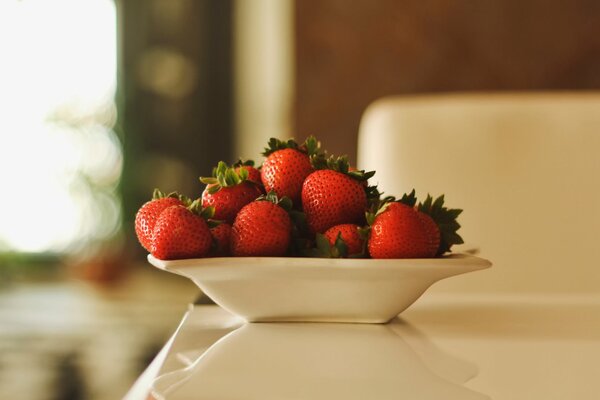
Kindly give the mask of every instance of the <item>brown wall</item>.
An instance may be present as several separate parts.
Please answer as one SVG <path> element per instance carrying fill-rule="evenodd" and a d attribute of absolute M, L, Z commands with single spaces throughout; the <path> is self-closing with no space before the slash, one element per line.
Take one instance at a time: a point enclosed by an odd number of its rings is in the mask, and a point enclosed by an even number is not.
<path fill-rule="evenodd" d="M 600 1 L 590 0 L 559 1 L 555 0 L 460 0 L 454 1 L 432 0 L 296 0 L 296 76 L 295 131 L 298 138 L 311 134 L 317 135 L 331 152 L 346 153 L 355 159 L 358 126 L 361 115 L 368 104 L 379 97 L 395 94 L 449 91 L 571 89 L 600 88 Z"/>

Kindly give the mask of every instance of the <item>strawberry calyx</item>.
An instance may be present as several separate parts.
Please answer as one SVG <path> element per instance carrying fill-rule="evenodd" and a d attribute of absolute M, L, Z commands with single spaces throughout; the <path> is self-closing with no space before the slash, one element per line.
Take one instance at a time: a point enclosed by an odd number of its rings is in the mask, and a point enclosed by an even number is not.
<path fill-rule="evenodd" d="M 375 171 L 366 172 L 365 170 L 359 170 L 350 167 L 347 155 L 337 156 L 332 155 L 328 157 L 322 153 L 321 154 L 311 156 L 311 163 L 316 170 L 322 170 L 327 169 L 336 171 L 349 176 L 354 179 L 360 181 L 366 181 L 375 175 Z"/>
<path fill-rule="evenodd" d="M 359 236 L 362 240 L 362 246 L 361 253 L 360 253 L 356 255 L 352 255 L 349 257 L 363 258 L 368 256 L 368 241 L 371 229 L 370 225 L 369 225 L 362 227 L 358 228 L 358 232 Z"/>
<path fill-rule="evenodd" d="M 155 188 L 152 195 L 152 199 L 150 200 L 157 200 L 167 198 L 174 198 L 179 200 L 186 206 L 190 205 L 191 203 L 191 199 L 184 195 L 178 193 L 178 192 L 174 191 L 169 193 L 165 193 L 161 191 L 157 188 Z"/>
<path fill-rule="evenodd" d="M 228 166 L 224 161 L 220 161 L 217 166 L 213 170 L 211 177 L 199 177 L 200 181 L 205 184 L 210 185 L 207 190 L 209 194 L 213 194 L 225 187 L 231 187 L 236 186 L 245 182 L 252 182 L 248 180 L 249 173 L 247 169 L 241 168 L 236 171 L 236 168 Z"/>
<path fill-rule="evenodd" d="M 393 196 L 386 196 L 384 197 L 380 197 L 374 198 L 370 205 L 369 210 L 365 213 L 365 217 L 369 230 L 375 221 L 376 217 L 385 211 L 391 203 L 396 202 L 402 202 L 398 200 Z M 414 204 L 410 206 L 414 208 Z"/>
<path fill-rule="evenodd" d="M 365 187 L 365 192 L 367 197 L 367 201 L 371 204 L 379 198 L 381 194 L 378 190 L 376 185 L 372 186 L 367 186 L 367 181 L 375 175 L 375 171 L 370 171 L 360 170 L 350 167 L 347 155 L 337 156 L 332 155 L 327 158 L 325 153 L 319 153 L 310 157 L 311 163 L 315 170 L 332 170 L 344 174 L 357 181 L 362 183 Z"/>
<path fill-rule="evenodd" d="M 450 209 L 444 206 L 444 194 L 435 199 L 428 194 L 424 202 L 421 202 L 416 205 L 417 210 L 431 217 L 438 227 L 440 232 L 440 244 L 436 255 L 441 255 L 446 252 L 451 251 L 451 247 L 456 244 L 460 244 L 464 243 L 463 238 L 456 232 L 461 226 L 457 221 L 457 217 L 462 213 L 463 209 Z"/>
<path fill-rule="evenodd" d="M 202 199 L 198 198 L 200 199 L 196 199 L 186 206 L 187 209 L 194 214 L 200 216 L 208 222 L 214 216 L 215 212 L 215 207 L 211 206 L 207 207 L 202 207 Z"/>
<path fill-rule="evenodd" d="M 293 204 L 292 200 L 285 196 L 279 198 L 275 191 L 269 191 L 267 194 L 259 196 L 255 201 L 268 201 L 276 205 L 278 205 L 288 212 L 293 209 Z"/>
<path fill-rule="evenodd" d="M 332 246 L 325 234 L 321 233 L 317 233 L 315 236 L 315 240 L 314 247 L 302 249 L 301 255 L 309 257 L 324 258 L 362 258 L 366 257 L 367 251 L 367 244 L 370 227 L 362 227 L 358 229 L 359 235 L 363 242 L 363 245 L 360 253 L 354 254 L 348 254 L 348 246 L 342 236 L 341 232 L 338 232 L 337 236 Z"/>
<path fill-rule="evenodd" d="M 245 160 L 244 160 L 241 158 L 239 158 L 232 166 L 233 168 L 237 168 L 245 166 L 254 167 L 255 165 L 255 161 L 251 159 Z"/>
<path fill-rule="evenodd" d="M 384 212 L 391 203 L 396 202 L 404 204 L 412 208 L 415 208 L 417 203 L 416 193 L 414 189 L 409 193 L 405 193 L 400 199 L 396 199 L 394 196 L 390 196 L 380 197 L 374 198 L 370 205 L 369 211 L 365 214 L 367 222 L 369 226 L 373 224 L 375 217 Z M 384 194 L 381 192 L 380 196 Z"/>
<path fill-rule="evenodd" d="M 417 203 L 417 199 L 415 189 L 411 189 L 413 190 L 409 193 L 404 193 L 403 196 L 397 201 L 399 202 L 413 208 L 415 207 Z"/>
<path fill-rule="evenodd" d="M 288 149 L 292 149 L 306 153 L 310 157 L 320 154 L 320 142 L 311 134 L 302 144 L 298 144 L 293 138 L 286 141 L 283 141 L 276 138 L 270 138 L 267 145 L 262 153 L 263 156 L 267 157 L 271 154 L 279 150 Z"/>
<path fill-rule="evenodd" d="M 331 245 L 329 241 L 325 235 L 321 233 L 317 233 L 315 237 L 315 241 L 316 247 L 311 249 L 306 252 L 308 256 L 326 258 L 348 258 L 348 247 L 347 245 L 341 236 L 341 232 L 339 232 L 333 245 Z"/>

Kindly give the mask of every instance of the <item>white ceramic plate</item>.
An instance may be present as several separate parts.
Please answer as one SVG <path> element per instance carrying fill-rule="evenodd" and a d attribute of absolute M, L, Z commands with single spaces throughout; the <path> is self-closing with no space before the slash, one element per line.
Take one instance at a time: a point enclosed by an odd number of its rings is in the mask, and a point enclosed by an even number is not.
<path fill-rule="evenodd" d="M 224 258 L 209 258 L 163 261 L 148 255 L 149 262 L 157 268 L 190 278 L 207 295 L 219 305 L 249 322 L 282 321 L 346 322 L 361 323 L 385 323 L 403 311 L 421 296 L 427 288 L 437 281 L 452 276 L 487 268 L 492 264 L 487 260 L 466 254 L 454 254 L 446 257 L 431 259 L 351 259 L 256 257 Z"/>

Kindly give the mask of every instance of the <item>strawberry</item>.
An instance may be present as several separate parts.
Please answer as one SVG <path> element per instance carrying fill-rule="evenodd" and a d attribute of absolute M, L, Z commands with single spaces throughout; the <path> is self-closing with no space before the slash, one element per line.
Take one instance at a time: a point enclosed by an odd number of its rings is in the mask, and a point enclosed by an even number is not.
<path fill-rule="evenodd" d="M 278 201 L 275 193 L 271 192 L 265 196 L 244 206 L 237 216 L 233 224 L 231 239 L 231 253 L 235 256 L 283 256 L 287 251 L 291 241 L 292 221 L 285 208 L 291 209 L 291 202 L 286 197 Z"/>
<path fill-rule="evenodd" d="M 450 250 L 452 245 L 462 243 L 462 239 L 456 232 L 460 226 L 456 220 L 462 210 L 443 208 L 444 196 L 440 196 L 434 202 L 432 197 L 428 195 L 426 201 L 417 205 L 414 189 L 410 194 L 404 196 L 398 201 L 388 198 L 375 215 L 371 214 L 366 217 L 372 228 L 367 247 L 372 258 L 424 258 L 438 256 Z"/>
<path fill-rule="evenodd" d="M 248 160 L 244 161 L 240 159 L 232 166 L 235 168 L 235 172 L 239 174 L 241 169 L 244 169 L 248 171 L 248 175 L 247 180 L 256 184 L 262 187 L 261 174 L 260 170 L 254 167 L 255 164 L 253 160 Z"/>
<path fill-rule="evenodd" d="M 261 172 L 261 179 L 266 192 L 274 191 L 280 197 L 287 197 L 291 199 L 294 204 L 299 204 L 300 196 L 302 185 L 305 179 L 314 169 L 311 163 L 310 157 L 317 154 L 319 148 L 319 144 L 315 138 L 311 135 L 302 146 L 298 145 L 294 140 L 289 140 L 284 142 L 274 138 L 270 139 L 268 146 L 263 153 L 266 158 L 262 165 Z"/>
<path fill-rule="evenodd" d="M 386 204 L 381 212 L 375 217 L 371 224 L 371 230 L 368 245 L 369 252 L 372 258 L 419 258 L 432 257 L 429 241 L 426 230 L 420 219 L 416 210 L 412 207 L 399 202 L 394 202 Z"/>
<path fill-rule="evenodd" d="M 232 227 L 226 223 L 222 223 L 214 227 L 210 228 L 210 230 L 215 246 L 212 252 L 212 255 L 217 256 L 227 256 L 229 253 L 230 242 Z"/>
<path fill-rule="evenodd" d="M 332 227 L 325 231 L 324 235 L 331 246 L 335 246 L 337 241 L 340 240 L 346 245 L 347 256 L 354 256 L 363 254 L 364 252 L 365 237 L 361 230 L 361 226 L 354 224 L 341 224 Z"/>
<path fill-rule="evenodd" d="M 362 223 L 368 206 L 366 189 L 362 186 L 362 181 L 373 175 L 373 173 L 355 172 L 348 172 L 348 166 L 346 156 L 335 159 L 331 158 L 327 161 L 327 165 L 318 165 L 319 169 L 324 167 L 329 169 L 320 169 L 310 174 L 304 181 L 301 194 L 303 211 L 306 215 L 307 224 L 313 233 L 323 232 L 335 225 L 349 223 Z"/>
<path fill-rule="evenodd" d="M 153 256 L 159 259 L 166 260 L 203 257 L 207 255 L 211 247 L 212 241 L 212 237 L 206 219 L 210 217 L 214 212 L 214 208 L 210 207 L 205 209 L 201 209 L 200 204 L 200 199 L 196 200 L 188 207 L 181 205 L 175 205 L 167 208 L 162 211 L 156 221 L 153 232 L 150 251 Z"/>
<path fill-rule="evenodd" d="M 262 192 L 258 185 L 252 182 L 248 181 L 249 173 L 247 169 L 242 168 L 237 172 L 232 168 L 228 167 L 224 162 L 220 162 L 213 172 L 213 177 L 204 177 L 200 178 L 201 182 L 208 184 L 202 194 L 202 203 L 203 207 L 207 207 L 211 206 L 215 208 L 215 219 L 232 223 L 240 209 L 254 200 L 262 194 Z"/>
<path fill-rule="evenodd" d="M 426 214 L 421 212 L 417 212 L 417 216 L 421 223 L 426 234 L 427 240 L 428 252 L 428 257 L 436 257 L 440 244 L 440 231 L 436 223 L 430 216 Z"/>
<path fill-rule="evenodd" d="M 152 233 L 157 220 L 162 211 L 169 207 L 176 205 L 184 205 L 184 199 L 175 192 L 166 195 L 159 190 L 154 189 L 152 200 L 145 203 L 138 211 L 135 218 L 135 231 L 140 244 L 148 251 L 150 251 L 151 245 Z"/>

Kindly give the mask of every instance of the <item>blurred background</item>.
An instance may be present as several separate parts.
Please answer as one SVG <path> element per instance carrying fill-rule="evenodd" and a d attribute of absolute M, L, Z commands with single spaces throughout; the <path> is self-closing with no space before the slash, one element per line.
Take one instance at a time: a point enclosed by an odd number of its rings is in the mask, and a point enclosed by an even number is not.
<path fill-rule="evenodd" d="M 528 0 L 448 1 L 379 0 L 375 1 L 305 0 L 1 0 L 0 5 L 0 252 L 0 398 L 39 399 L 120 399 L 171 334 L 187 307 L 199 294 L 191 282 L 149 268 L 134 236 L 132 222 L 138 207 L 150 197 L 153 187 L 197 197 L 203 191 L 197 176 L 207 175 L 218 160 L 234 161 L 239 156 L 257 159 L 268 138 L 316 135 L 332 153 L 346 153 L 355 162 L 359 120 L 368 104 L 386 95 L 470 91 L 600 89 L 600 3 L 593 0 Z"/>

